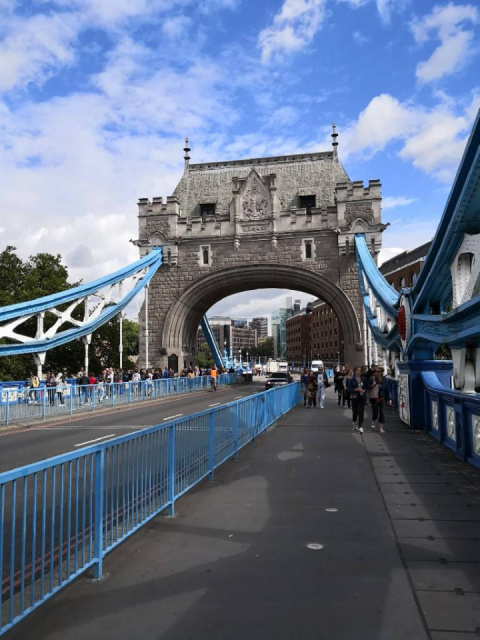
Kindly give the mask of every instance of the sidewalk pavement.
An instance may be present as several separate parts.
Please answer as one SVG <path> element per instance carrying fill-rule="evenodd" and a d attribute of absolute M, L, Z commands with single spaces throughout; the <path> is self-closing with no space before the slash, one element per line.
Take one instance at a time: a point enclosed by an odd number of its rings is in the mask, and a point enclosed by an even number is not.
<path fill-rule="evenodd" d="M 325 410 L 297 407 L 252 445 L 243 449 L 237 462 L 227 462 L 216 474 L 214 484 L 203 483 L 177 502 L 176 518 L 157 517 L 107 557 L 104 566 L 108 576 L 98 584 L 82 577 L 5 635 L 8 640 L 30 638 L 38 640 L 134 639 L 171 640 L 409 640 L 472 640 L 480 634 L 480 472 L 456 459 L 451 452 L 423 433 L 411 431 L 389 410 L 386 435 L 368 432 L 363 436 L 351 430 L 351 413 L 338 406 L 330 389 Z"/>

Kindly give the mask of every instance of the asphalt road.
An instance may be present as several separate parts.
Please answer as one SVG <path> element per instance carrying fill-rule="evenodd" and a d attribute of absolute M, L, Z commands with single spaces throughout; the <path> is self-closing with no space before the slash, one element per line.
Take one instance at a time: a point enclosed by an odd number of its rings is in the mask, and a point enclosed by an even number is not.
<path fill-rule="evenodd" d="M 176 418 L 193 414 L 264 390 L 264 381 L 250 384 L 219 388 L 217 392 L 202 391 L 159 400 L 143 405 L 135 405 L 74 417 L 63 421 L 41 422 L 26 429 L 8 430 L 0 431 L 0 473 L 15 468 L 86 446 L 103 441 Z"/>

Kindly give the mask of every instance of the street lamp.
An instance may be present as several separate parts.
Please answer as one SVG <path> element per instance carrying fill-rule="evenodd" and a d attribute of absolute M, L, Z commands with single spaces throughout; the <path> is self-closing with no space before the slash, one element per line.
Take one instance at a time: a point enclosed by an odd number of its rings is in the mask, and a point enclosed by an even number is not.
<path fill-rule="evenodd" d="M 242 362 L 242 352 L 240 348 L 238 351 L 239 356 L 238 357 L 238 369 L 241 370 L 243 369 Z"/>

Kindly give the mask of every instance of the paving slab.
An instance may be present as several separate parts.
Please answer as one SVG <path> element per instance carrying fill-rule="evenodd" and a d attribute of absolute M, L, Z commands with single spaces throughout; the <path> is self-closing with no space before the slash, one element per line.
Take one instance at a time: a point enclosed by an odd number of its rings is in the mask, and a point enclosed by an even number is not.
<path fill-rule="evenodd" d="M 462 590 L 466 592 L 476 592 L 480 593 L 480 563 L 452 562 L 445 564 L 438 562 L 410 561 L 407 564 L 415 588 L 419 590 L 446 591 L 454 591 Z"/>
<path fill-rule="evenodd" d="M 480 593 L 458 593 L 448 592 L 418 591 L 417 596 L 430 629 L 443 629 L 448 630 L 474 633 L 478 633 L 479 629 L 480 603 Z"/>
<path fill-rule="evenodd" d="M 480 473 L 469 468 L 425 434 L 412 432 L 388 411 L 387 434 L 351 432 L 351 415 L 337 406 L 333 392 L 329 389 L 325 411 L 296 408 L 241 453 L 237 462 L 228 462 L 215 473 L 215 483 L 202 483 L 176 503 L 176 518 L 157 517 L 105 558 L 105 580 L 95 584 L 83 576 L 6 634 L 5 639 L 76 640 L 95 638 L 123 640 L 151 638 L 157 640 L 351 640 L 463 640 L 463 636 L 473 637 L 480 624 L 480 591 L 477 577 L 480 560 L 479 520 L 480 508 Z M 401 475 L 401 484 L 390 481 L 390 469 Z"/>

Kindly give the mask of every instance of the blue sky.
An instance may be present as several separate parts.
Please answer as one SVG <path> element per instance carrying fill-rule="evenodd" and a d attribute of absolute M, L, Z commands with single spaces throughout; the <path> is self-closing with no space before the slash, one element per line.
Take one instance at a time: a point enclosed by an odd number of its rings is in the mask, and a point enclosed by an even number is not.
<path fill-rule="evenodd" d="M 392 223 L 384 235 L 384 258 L 429 240 L 434 233 L 480 101 L 480 8 L 477 2 L 432 2 L 425 0 L 196 0 L 0 0 L 0 245 L 14 244 L 23 257 L 41 251 L 61 253 L 74 279 L 92 280 L 138 258 L 128 239 L 137 237 L 136 201 L 139 197 L 168 196 L 183 172 L 183 137 L 190 137 L 192 162 L 330 149 L 331 122 L 338 124 L 340 158 L 352 180 L 382 179 L 385 222 Z M 230 311 L 238 316 L 262 315 L 284 302 L 285 292 L 248 293 L 215 306 L 216 313 Z"/>

